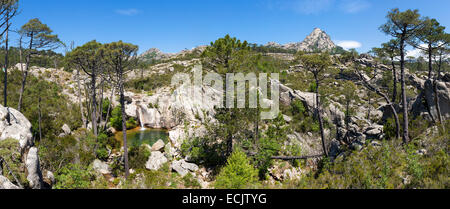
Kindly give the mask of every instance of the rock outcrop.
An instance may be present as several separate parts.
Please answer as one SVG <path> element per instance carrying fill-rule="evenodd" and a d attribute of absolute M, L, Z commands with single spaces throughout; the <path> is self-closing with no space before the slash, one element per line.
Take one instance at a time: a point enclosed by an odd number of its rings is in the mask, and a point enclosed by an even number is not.
<path fill-rule="evenodd" d="M 409 80 L 419 91 L 419 95 L 411 103 L 409 107 L 414 116 L 421 116 L 429 121 L 438 120 L 437 106 L 435 100 L 435 93 L 432 80 L 425 80 L 421 79 L 416 76 L 409 76 Z M 450 119 L 450 82 L 444 80 L 436 82 L 437 93 L 439 98 L 439 104 L 441 115 L 444 120 Z"/>
<path fill-rule="evenodd" d="M 444 119 L 450 119 L 450 82 L 436 82 L 437 93 L 439 98 L 439 104 L 441 115 Z M 430 79 L 425 82 L 424 89 L 424 95 L 423 95 L 430 109 L 430 113 L 432 114 L 433 118 L 438 119 L 438 114 L 435 99 L 435 95 L 436 95 L 433 89 L 433 83 Z"/>
<path fill-rule="evenodd" d="M 25 168 L 26 177 L 29 183 L 30 188 L 35 189 L 41 189 L 45 187 L 43 180 L 42 172 L 39 159 L 38 150 L 34 145 L 31 129 L 32 125 L 24 115 L 18 111 L 12 108 L 6 108 L 0 105 L 0 141 L 8 139 L 13 139 L 18 141 L 20 149 L 21 157 L 24 163 L 23 167 Z M 3 184 L 10 188 L 9 182 L 3 181 Z M 8 120 L 8 115 L 9 117 L 9 123 Z"/>
<path fill-rule="evenodd" d="M 297 43 L 290 43 L 283 45 L 274 42 L 270 42 L 264 46 L 268 47 L 279 48 L 287 50 L 303 51 L 307 52 L 320 51 L 330 51 L 337 47 L 337 45 L 333 42 L 328 34 L 322 30 L 318 28 L 315 28 L 311 34 L 305 38 L 303 42 Z"/>
<path fill-rule="evenodd" d="M 93 162 L 92 166 L 95 171 L 101 174 L 110 174 L 111 172 L 111 170 L 108 164 L 97 159 Z"/>
<path fill-rule="evenodd" d="M 9 181 L 9 179 L 1 175 L 0 176 L 0 189 L 20 189 L 20 188 Z"/>
<path fill-rule="evenodd" d="M 164 154 L 159 151 L 154 151 L 150 153 L 152 154 L 151 155 L 145 165 L 148 170 L 155 170 L 153 171 L 159 170 L 162 166 L 164 164 L 168 162 L 168 160 L 164 155 Z"/>
<path fill-rule="evenodd" d="M 34 189 L 42 189 L 44 185 L 43 186 L 43 181 L 42 172 L 40 168 L 39 156 L 38 155 L 38 149 L 35 147 L 31 147 L 28 152 L 25 163 L 26 165 L 28 176 L 27 174 L 27 179 L 30 183 L 30 187 Z"/>
<path fill-rule="evenodd" d="M 5 139 L 12 138 L 18 140 L 20 145 L 20 149 L 27 149 L 33 145 L 33 139 L 31 129 L 32 125 L 24 115 L 18 111 L 12 108 L 6 108 L 0 105 L 0 141 Z M 9 124 L 7 118 L 9 114 Z"/>
<path fill-rule="evenodd" d="M 132 103 L 126 106 L 126 112 L 128 116 L 139 118 L 139 119 L 143 125 L 152 128 L 161 128 L 172 129 L 178 125 L 182 125 L 184 121 L 193 122 L 203 122 L 207 120 L 213 120 L 215 112 L 214 107 L 216 103 L 209 101 L 207 101 L 203 95 L 220 95 L 222 93 L 209 86 L 193 87 L 187 85 L 182 85 L 173 91 L 168 88 L 160 89 L 157 94 L 151 96 L 141 95 L 137 95 L 127 91 L 127 94 L 133 99 Z"/>
<path fill-rule="evenodd" d="M 196 164 L 186 162 L 185 160 L 180 160 L 178 161 L 173 161 L 172 164 L 172 169 L 174 170 L 183 177 L 186 175 L 190 172 L 194 172 L 200 169 L 199 168 Z"/>

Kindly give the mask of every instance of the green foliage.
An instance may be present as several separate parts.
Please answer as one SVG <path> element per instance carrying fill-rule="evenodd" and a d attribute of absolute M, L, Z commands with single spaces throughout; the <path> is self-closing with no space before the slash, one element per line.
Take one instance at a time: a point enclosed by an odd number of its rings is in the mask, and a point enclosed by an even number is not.
<path fill-rule="evenodd" d="M 414 139 L 418 137 L 426 131 L 432 125 L 430 121 L 425 120 L 422 116 L 418 116 L 418 117 L 410 119 L 409 123 L 409 127 L 411 127 L 409 131 L 409 134 L 410 138 Z M 395 120 L 392 115 L 392 117 L 388 118 L 384 125 L 384 131 L 386 135 L 387 139 L 395 139 L 396 135 L 396 129 Z M 398 113 L 399 121 L 403 121 L 403 114 L 400 113 L 399 115 Z M 404 127 L 400 127 L 400 132 L 402 132 Z"/>
<path fill-rule="evenodd" d="M 112 127 L 117 130 L 122 130 L 122 114 L 120 106 L 118 106 L 114 108 L 111 113 L 110 122 Z"/>
<path fill-rule="evenodd" d="M 91 181 L 95 180 L 95 176 L 92 174 L 92 170 L 80 165 L 74 164 L 68 164 L 61 169 L 55 177 L 57 182 L 55 186 L 53 186 L 57 189 L 85 189 L 90 188 L 91 184 Z"/>
<path fill-rule="evenodd" d="M 287 140 L 287 127 L 282 115 L 281 113 L 277 118 L 272 121 L 272 123 L 268 128 L 264 135 L 257 143 L 258 151 L 254 158 L 255 163 L 259 170 L 259 176 L 261 179 L 265 179 L 267 174 L 268 170 L 273 163 L 272 157 L 278 155 L 284 142 Z"/>
<path fill-rule="evenodd" d="M 49 68 L 59 68 L 64 67 L 65 63 L 63 54 L 57 53 L 51 50 L 37 50 L 33 49 L 32 52 L 35 56 L 32 56 L 30 60 L 30 66 L 35 66 Z M 20 55 L 19 48 L 17 47 L 10 47 L 8 51 L 8 61 L 10 66 L 14 66 L 19 63 L 20 63 Z M 0 60 L 4 60 L 5 52 L 6 51 L 3 46 L 0 49 Z M 25 54 L 29 53 L 27 49 L 23 49 L 24 53 Z M 22 61 L 22 62 L 26 62 L 25 61 L 24 57 Z M 19 69 L 20 71 L 20 66 Z"/>
<path fill-rule="evenodd" d="M 180 72 L 185 69 L 182 65 L 181 69 L 179 65 L 172 65 L 176 69 L 172 72 L 167 72 L 163 74 L 161 74 L 157 76 L 147 76 L 143 78 L 139 78 L 133 79 L 126 81 L 124 85 L 125 85 L 126 88 L 131 90 L 142 91 L 142 90 L 150 92 L 155 92 L 156 89 L 166 86 L 170 86 L 172 78 L 176 73 Z"/>
<path fill-rule="evenodd" d="M 23 169 L 21 160 L 20 145 L 18 140 L 10 138 L 11 139 L 0 140 L 0 157 L 2 157 L 8 165 L 10 167 L 11 171 L 18 179 L 22 185 L 26 186 L 28 183 L 24 172 L 22 171 Z M 0 173 L 0 175 L 3 175 L 14 183 L 16 183 L 13 177 L 8 171 L 4 165 L 3 167 L 3 173 Z"/>
<path fill-rule="evenodd" d="M 326 69 L 331 66 L 332 62 L 331 61 L 330 55 L 327 53 L 321 53 L 319 54 L 308 54 L 300 55 L 300 56 L 296 58 L 301 61 L 301 62 L 305 67 L 308 71 L 312 72 L 315 77 L 320 78 Z"/>
<path fill-rule="evenodd" d="M 317 84 L 314 82 L 310 82 L 309 87 L 309 92 L 316 92 L 317 88 Z"/>
<path fill-rule="evenodd" d="M 354 49 L 350 49 L 349 51 L 345 51 L 340 55 L 338 59 L 339 59 L 339 61 L 343 64 L 350 62 L 354 60 L 359 56 L 357 51 Z"/>
<path fill-rule="evenodd" d="M 317 120 L 308 112 L 305 106 L 302 101 L 298 100 L 294 100 L 288 108 L 284 110 L 283 114 L 292 115 L 293 120 L 289 125 L 292 130 L 293 131 L 301 133 L 309 133 L 307 132 L 317 133 L 319 130 L 319 124 Z M 326 125 L 326 121 L 324 121 L 324 125 Z"/>
<path fill-rule="evenodd" d="M 27 37 L 31 40 L 30 41 L 31 46 L 27 48 L 32 49 L 54 48 L 61 44 L 62 44 L 57 35 L 51 33 L 53 33 L 53 32 L 47 25 L 42 23 L 39 19 L 35 18 L 36 19 L 31 19 L 30 21 L 23 25 L 19 31 L 19 32 L 22 36 Z"/>
<path fill-rule="evenodd" d="M 285 49 L 278 47 L 267 46 L 254 44 L 249 44 L 250 47 L 252 51 L 260 53 L 280 53 L 295 54 L 297 51 L 293 49 Z"/>
<path fill-rule="evenodd" d="M 138 122 L 132 117 L 131 117 L 126 121 L 126 125 L 127 129 L 133 129 L 137 127 L 138 126 Z"/>
<path fill-rule="evenodd" d="M 41 167 L 53 171 L 57 172 L 63 167 L 70 164 L 79 163 L 79 165 L 87 167 L 91 162 L 97 158 L 98 153 L 95 148 L 104 149 L 104 146 L 99 146 L 97 139 L 92 133 L 84 129 L 76 130 L 73 135 L 69 136 L 59 137 L 53 137 L 45 138 L 39 142 L 38 146 L 39 150 L 39 154 L 41 162 Z"/>
<path fill-rule="evenodd" d="M 145 169 L 145 165 L 150 155 L 151 154 L 149 149 L 146 146 L 142 145 L 138 147 L 134 146 L 131 147 L 128 153 L 129 157 L 129 162 L 130 168 L 137 169 Z"/>
<path fill-rule="evenodd" d="M 183 177 L 184 186 L 188 188 L 195 189 L 200 189 L 201 187 L 201 186 L 197 179 L 190 173 L 187 174 L 187 175 Z"/>
<path fill-rule="evenodd" d="M 221 170 L 220 174 L 216 177 L 215 187 L 221 189 L 219 188 L 226 189 L 235 189 L 252 188 L 256 184 L 258 179 L 257 176 L 257 170 L 251 165 L 249 160 L 244 152 L 240 150 L 235 150 L 228 160 L 227 165 Z"/>
<path fill-rule="evenodd" d="M 70 65 L 83 70 L 91 76 L 98 76 L 100 71 L 99 67 L 102 61 L 102 52 L 101 50 L 102 44 L 97 42 L 94 40 L 87 43 L 82 46 L 78 47 L 66 55 L 66 62 L 72 64 Z"/>
<path fill-rule="evenodd" d="M 181 147 L 181 151 L 184 156 L 189 156 L 190 159 L 197 164 L 201 164 L 209 166 L 213 166 L 222 165 L 226 159 L 224 155 L 225 147 L 223 143 L 217 143 L 211 138 L 204 137 L 206 138 L 195 138 L 184 141 Z"/>
<path fill-rule="evenodd" d="M 118 131 L 122 131 L 122 113 L 121 106 L 119 105 L 112 110 L 110 119 L 110 123 L 112 127 Z M 126 122 L 126 126 L 128 130 L 131 129 L 135 128 L 138 126 L 138 122 L 132 117 L 130 117 Z"/>
<path fill-rule="evenodd" d="M 164 164 L 162 168 L 157 171 L 142 169 L 137 169 L 135 173 L 130 175 L 125 183 L 122 188 L 125 189 L 163 189 L 176 188 L 176 183 L 178 183 L 177 179 L 174 175 L 170 175 L 169 170 L 169 164 Z M 136 178 L 139 174 L 140 178 Z"/>
<path fill-rule="evenodd" d="M 41 115 L 42 137 L 53 137 L 57 136 L 62 132 L 61 127 L 65 124 L 70 124 L 71 128 L 76 129 L 81 127 L 81 117 L 78 105 L 72 104 L 67 97 L 62 94 L 62 88 L 55 83 L 45 81 L 44 79 L 28 75 L 27 87 L 24 92 L 22 109 L 21 111 L 27 119 L 31 122 L 33 135 L 38 136 L 39 134 L 39 119 L 39 95 L 41 98 Z M 8 73 L 8 106 L 13 107 L 17 107 L 19 98 L 20 91 L 16 90 L 21 88 L 22 74 L 19 70 L 13 70 Z M 2 70 L 0 73 L 1 78 L 3 79 L 4 72 Z M 0 86 L 0 91 L 3 91 L 3 85 Z"/>
<path fill-rule="evenodd" d="M 292 112 L 293 115 L 302 115 L 302 116 L 307 114 L 307 111 L 302 101 L 298 100 L 294 100 L 291 104 Z"/>
<path fill-rule="evenodd" d="M 230 72 L 230 66 L 235 64 L 236 58 L 239 64 L 240 62 L 239 60 L 249 52 L 250 48 L 247 41 L 242 42 L 233 36 L 233 38 L 227 35 L 223 38 L 218 39 L 214 42 L 203 52 L 202 57 L 209 61 L 203 64 L 206 66 L 215 65 L 219 65 L 223 67 L 228 71 L 226 72 Z"/>

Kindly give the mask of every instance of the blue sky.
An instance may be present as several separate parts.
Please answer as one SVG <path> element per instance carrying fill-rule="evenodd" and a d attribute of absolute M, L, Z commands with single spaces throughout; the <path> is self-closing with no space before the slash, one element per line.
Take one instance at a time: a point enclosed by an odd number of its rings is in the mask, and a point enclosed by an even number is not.
<path fill-rule="evenodd" d="M 21 13 L 14 21 L 13 29 L 19 28 L 31 18 L 38 18 L 52 28 L 64 42 L 74 41 L 77 46 L 94 39 L 103 43 L 121 40 L 139 45 L 141 53 L 150 48 L 159 48 L 165 52 L 176 52 L 202 45 L 208 44 L 218 38 L 228 34 L 253 43 L 264 44 L 271 41 L 280 43 L 301 42 L 314 28 L 318 27 L 326 31 L 336 43 L 349 47 L 358 47 L 358 51 L 365 52 L 390 39 L 378 30 L 379 26 L 386 22 L 385 16 L 391 8 L 410 9 L 419 9 L 422 15 L 436 18 L 443 26 L 450 26 L 450 1 L 444 0 L 288 0 L 154 0 L 20 0 Z"/>

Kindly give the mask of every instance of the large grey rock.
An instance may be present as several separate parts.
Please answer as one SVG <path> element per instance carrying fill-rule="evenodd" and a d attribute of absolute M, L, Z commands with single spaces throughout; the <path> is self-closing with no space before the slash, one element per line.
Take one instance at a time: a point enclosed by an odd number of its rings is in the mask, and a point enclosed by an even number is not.
<path fill-rule="evenodd" d="M 56 182 L 54 174 L 50 171 L 47 171 L 46 176 L 46 177 L 50 182 L 53 186 Z"/>
<path fill-rule="evenodd" d="M 70 135 L 71 133 L 71 128 L 66 124 L 65 123 L 62 127 L 62 129 L 65 135 Z"/>
<path fill-rule="evenodd" d="M 0 141 L 5 139 L 12 138 L 18 140 L 20 145 L 21 149 L 25 149 L 30 147 L 34 144 L 31 129 L 32 126 L 28 119 L 20 112 L 12 108 L 6 108 L 0 105 Z M 10 114 L 10 124 L 7 121 L 8 110 Z"/>
<path fill-rule="evenodd" d="M 11 182 L 5 177 L 1 175 L 0 176 L 0 189 L 20 189 L 19 187 L 15 185 Z"/>
<path fill-rule="evenodd" d="M 216 100 L 212 98 L 219 98 L 222 94 L 222 90 L 217 90 L 207 85 L 196 86 L 185 84 L 177 86 L 174 90 L 171 88 L 162 88 L 158 90 L 156 94 L 150 96 L 148 95 L 135 94 L 131 92 L 124 93 L 132 99 L 132 103 L 126 106 L 126 114 L 132 117 L 137 117 L 143 125 L 153 128 L 163 128 L 172 129 L 179 125 L 183 125 L 184 121 L 193 122 L 203 122 L 214 119 L 215 111 L 215 106 L 219 104 L 220 100 Z"/>
<path fill-rule="evenodd" d="M 153 145 L 151 149 L 153 150 L 151 151 L 161 151 L 165 146 L 165 142 L 164 144 L 163 140 L 159 139 L 161 140 L 159 140 L 154 144 Z"/>
<path fill-rule="evenodd" d="M 111 169 L 110 169 L 109 165 L 104 162 L 103 162 L 98 159 L 96 159 L 95 161 L 94 159 L 93 165 L 93 169 L 97 172 L 101 173 L 102 174 L 109 174 L 111 173 Z"/>
<path fill-rule="evenodd" d="M 151 155 L 145 165 L 148 170 L 159 170 L 162 166 L 164 164 L 169 161 L 167 159 L 164 155 L 164 154 L 158 151 L 154 151 L 150 153 L 152 154 Z"/>
<path fill-rule="evenodd" d="M 381 139 L 382 133 L 383 133 L 383 129 L 384 127 L 380 125 L 374 124 L 373 125 L 366 129 L 365 133 L 364 133 L 367 137 L 368 138 L 372 138 Z"/>
<path fill-rule="evenodd" d="M 42 174 L 40 168 L 40 164 L 38 154 L 38 149 L 35 147 L 33 147 L 29 149 L 25 162 L 28 175 L 27 174 L 27 179 L 30 183 L 30 187 L 34 189 L 42 189 L 43 187 L 43 181 Z"/>
<path fill-rule="evenodd" d="M 189 173 L 191 170 L 191 172 L 195 172 L 195 171 L 199 170 L 199 168 L 196 164 L 190 163 L 188 163 L 184 160 L 180 160 L 178 161 L 173 161 L 172 164 L 172 169 L 174 170 L 183 177 Z"/>
<path fill-rule="evenodd" d="M 450 83 L 448 82 L 437 82 L 437 92 L 439 97 L 439 101 L 440 109 L 442 117 L 446 119 L 450 119 Z M 435 94 L 433 88 L 432 81 L 428 79 L 425 83 L 424 97 L 425 97 L 427 103 L 430 107 L 430 113 L 432 114 L 433 118 L 437 120 L 439 118 L 438 117 L 435 100 Z"/>

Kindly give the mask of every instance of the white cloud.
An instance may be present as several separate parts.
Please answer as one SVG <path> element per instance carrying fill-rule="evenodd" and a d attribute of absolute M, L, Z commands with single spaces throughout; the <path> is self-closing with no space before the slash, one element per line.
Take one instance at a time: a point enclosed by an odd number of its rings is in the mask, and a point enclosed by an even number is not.
<path fill-rule="evenodd" d="M 423 56 L 423 51 L 419 49 L 415 48 L 411 50 L 409 50 L 406 52 L 406 56 L 404 57 L 408 57 L 410 56 L 416 58 Z M 421 44 L 420 47 L 422 47 L 426 48 L 428 46 L 425 44 Z"/>
<path fill-rule="evenodd" d="M 356 41 L 348 40 L 344 40 L 346 41 L 336 41 L 337 45 L 345 49 L 350 49 L 355 48 L 353 49 L 361 48 L 362 46 L 362 44 L 360 42 Z"/>
<path fill-rule="evenodd" d="M 141 11 L 137 9 L 122 9 L 114 11 L 118 14 L 128 16 L 133 16 L 137 15 L 141 13 Z"/>
<path fill-rule="evenodd" d="M 368 1 L 364 0 L 346 0 L 342 1 L 340 6 L 341 10 L 342 10 L 347 13 L 356 13 L 364 10 L 370 7 L 371 5 Z"/>

